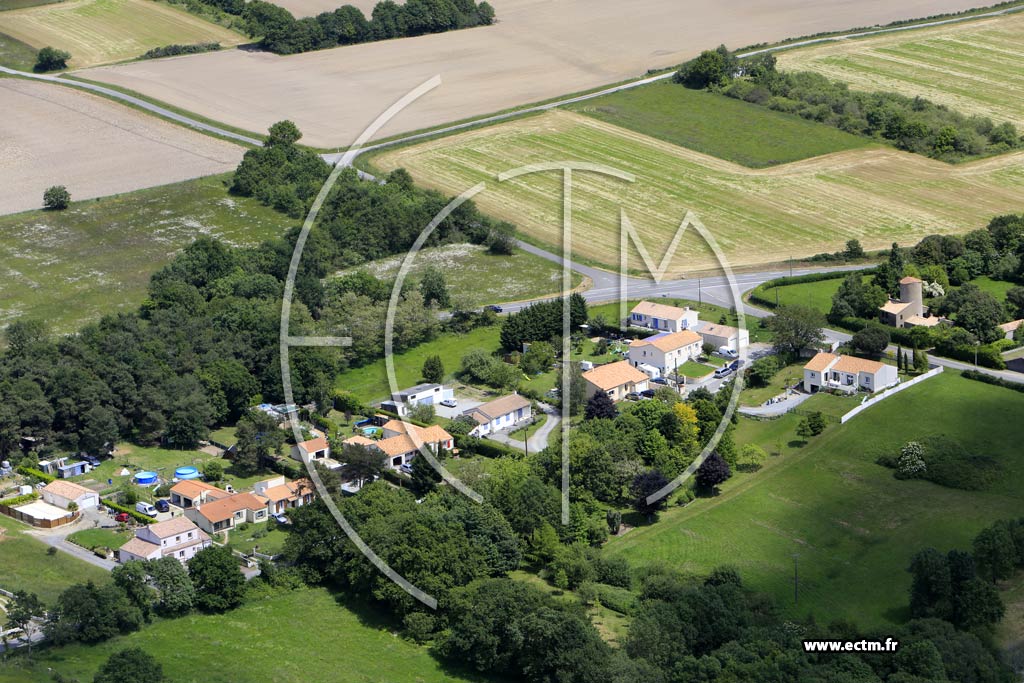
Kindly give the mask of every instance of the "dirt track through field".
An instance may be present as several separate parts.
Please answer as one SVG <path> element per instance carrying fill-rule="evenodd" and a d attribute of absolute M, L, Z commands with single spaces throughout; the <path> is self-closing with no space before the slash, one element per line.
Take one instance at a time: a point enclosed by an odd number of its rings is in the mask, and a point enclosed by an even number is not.
<path fill-rule="evenodd" d="M 4 77 L 0 82 L 0 151 L 0 215 L 41 207 L 43 190 L 52 185 L 65 184 L 75 200 L 103 196 L 231 170 L 241 159 L 244 149 L 160 120 L 98 97 L 65 87 Z"/>
<path fill-rule="evenodd" d="M 704 0 L 632 0 L 494 0 L 499 21 L 495 26 L 284 56 L 238 50 L 97 68 L 81 72 L 86 77 L 127 87 L 201 115 L 251 131 L 264 131 L 271 123 L 289 117 L 305 132 L 304 142 L 321 147 L 347 146 L 380 113 L 411 89 L 438 74 L 445 83 L 395 118 L 377 137 L 429 127 L 640 76 L 648 69 L 676 65 L 707 47 L 723 43 L 735 46 L 969 8 L 972 0 L 828 0 L 819 3 L 808 0 L 749 0 L 743 4 Z"/>
<path fill-rule="evenodd" d="M 575 254 L 617 268 L 622 206 L 657 264 L 687 210 L 692 210 L 717 239 L 733 265 L 756 265 L 841 249 L 847 239 L 858 238 L 866 249 L 886 247 L 894 240 L 907 245 L 930 233 L 960 233 L 983 226 L 993 215 L 1019 210 L 1024 203 L 1024 151 L 957 166 L 886 148 L 844 151 L 758 171 L 685 149 L 578 114 L 557 111 L 539 116 L 379 154 L 373 164 L 385 170 L 404 166 L 419 183 L 455 195 L 483 180 L 489 188 L 473 199 L 484 211 L 513 222 L 528 235 L 552 246 L 560 243 L 562 187 L 557 173 L 537 174 L 502 183 L 493 181 L 499 172 L 542 161 L 573 160 L 602 164 L 636 174 L 637 182 L 632 185 L 586 173 L 574 174 L 573 215 Z M 693 235 L 684 239 L 668 272 L 676 276 L 715 265 L 713 257 Z M 631 254 L 630 267 L 644 267 L 634 250 Z"/>

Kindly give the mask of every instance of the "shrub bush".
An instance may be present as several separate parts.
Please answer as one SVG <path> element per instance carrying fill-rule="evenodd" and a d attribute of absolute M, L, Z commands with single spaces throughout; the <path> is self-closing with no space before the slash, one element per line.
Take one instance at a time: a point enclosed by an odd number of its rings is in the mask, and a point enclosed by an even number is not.
<path fill-rule="evenodd" d="M 190 54 L 195 54 L 216 51 L 222 49 L 220 43 L 214 42 L 205 42 L 207 43 L 187 44 L 175 44 L 154 48 L 141 55 L 141 59 L 150 59 Z"/>

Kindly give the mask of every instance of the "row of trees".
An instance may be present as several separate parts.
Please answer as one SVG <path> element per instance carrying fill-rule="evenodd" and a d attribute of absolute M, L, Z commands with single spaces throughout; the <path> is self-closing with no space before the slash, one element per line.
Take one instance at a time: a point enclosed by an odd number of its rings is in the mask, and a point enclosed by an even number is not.
<path fill-rule="evenodd" d="M 292 54 L 358 43 L 413 36 L 492 24 L 495 18 L 494 8 L 488 3 L 471 0 L 408 0 L 401 4 L 388 0 L 380 0 L 373 9 L 371 18 L 367 19 L 362 10 L 352 5 L 344 5 L 333 11 L 321 13 L 315 17 L 296 18 L 284 8 L 263 0 L 201 0 L 206 4 L 232 15 L 242 17 L 249 36 L 261 39 L 261 48 L 279 54 Z"/>
<path fill-rule="evenodd" d="M 885 140 L 901 149 L 949 161 L 1008 151 L 1021 146 L 1021 136 L 1011 122 L 994 123 L 989 117 L 965 115 L 921 97 L 909 97 L 890 92 L 864 92 L 852 90 L 845 84 L 812 72 L 778 71 L 774 54 L 766 53 L 739 60 L 724 45 L 715 50 L 706 51 L 680 68 L 676 80 L 692 88 L 717 90 L 728 96 L 830 125 L 854 134 Z"/>

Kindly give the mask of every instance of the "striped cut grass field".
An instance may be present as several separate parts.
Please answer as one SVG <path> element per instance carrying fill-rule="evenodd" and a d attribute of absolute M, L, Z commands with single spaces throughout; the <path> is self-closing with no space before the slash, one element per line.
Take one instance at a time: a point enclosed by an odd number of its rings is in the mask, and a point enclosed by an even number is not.
<path fill-rule="evenodd" d="M 779 68 L 787 70 L 810 70 L 847 83 L 856 89 L 894 91 L 910 96 L 921 96 L 966 113 L 988 116 L 997 122 L 1007 120 L 1024 128 L 1024 70 L 1020 67 L 1024 56 L 1024 14 L 1018 13 L 997 18 L 889 34 L 871 38 L 843 41 L 781 53 L 778 59 Z"/>
<path fill-rule="evenodd" d="M 187 44 L 205 42 L 218 42 L 223 46 L 237 45 L 247 40 L 243 35 L 206 21 L 181 9 L 152 0 L 69 0 L 64 2 L 0 12 L 0 32 L 38 49 L 48 45 L 71 53 L 70 68 L 79 68 L 137 58 L 150 49 L 171 44 Z"/>
<path fill-rule="evenodd" d="M 991 216 L 1018 210 L 1024 199 L 1024 151 L 956 166 L 891 149 L 855 149 L 757 170 L 683 148 L 579 114 L 556 111 L 383 153 L 371 159 L 376 168 L 388 170 L 404 166 L 420 184 L 455 195 L 482 181 L 488 188 L 473 198 L 484 211 L 510 221 L 531 238 L 551 246 L 561 242 L 562 180 L 557 172 L 537 173 L 498 183 L 497 173 L 537 162 L 571 161 L 601 164 L 636 175 L 634 184 L 588 171 L 574 174 L 573 198 L 574 254 L 617 269 L 620 245 L 620 209 L 624 209 L 657 264 L 687 211 L 692 210 L 715 238 L 733 266 L 758 265 L 840 249 L 848 239 L 857 238 L 867 250 L 887 247 L 895 240 L 910 244 L 931 233 L 959 233 L 985 225 Z M 667 272 L 675 276 L 718 265 L 704 244 L 692 231 L 683 240 Z M 631 249 L 629 266 L 643 269 L 643 261 Z"/>

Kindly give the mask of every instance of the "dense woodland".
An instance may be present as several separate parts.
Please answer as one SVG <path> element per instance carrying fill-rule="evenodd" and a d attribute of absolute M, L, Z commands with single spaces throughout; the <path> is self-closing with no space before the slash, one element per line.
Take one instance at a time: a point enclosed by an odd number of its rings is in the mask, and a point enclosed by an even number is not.
<path fill-rule="evenodd" d="M 985 116 L 968 116 L 920 97 L 909 97 L 889 92 L 864 92 L 852 90 L 845 84 L 812 72 L 777 71 L 775 56 L 768 53 L 740 59 L 722 46 L 715 50 L 709 50 L 682 66 L 676 75 L 676 81 L 694 89 L 709 89 L 737 99 L 823 123 L 854 134 L 886 141 L 900 149 L 947 161 L 953 161 L 1001 153 L 1021 146 L 1021 136 L 1011 122 L 994 122 Z"/>
<path fill-rule="evenodd" d="M 382 0 L 375 5 L 370 20 L 356 6 L 344 5 L 333 11 L 298 19 L 281 6 L 262 0 L 194 0 L 242 19 L 245 29 L 251 37 L 258 38 L 263 49 L 279 54 L 292 54 L 352 44 L 406 37 L 492 24 L 495 19 L 494 9 L 489 3 L 472 0 L 409 0 L 400 4 L 390 0 Z"/>

